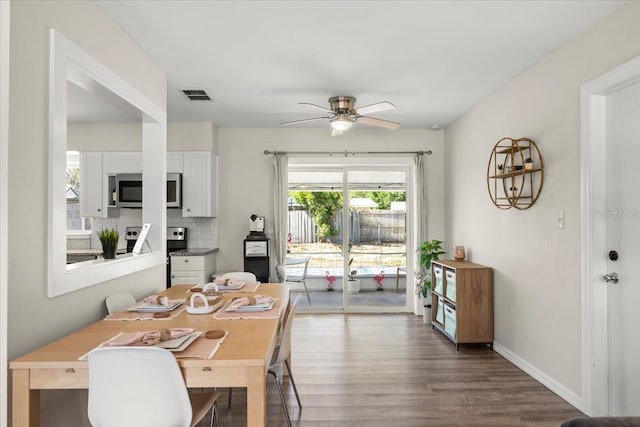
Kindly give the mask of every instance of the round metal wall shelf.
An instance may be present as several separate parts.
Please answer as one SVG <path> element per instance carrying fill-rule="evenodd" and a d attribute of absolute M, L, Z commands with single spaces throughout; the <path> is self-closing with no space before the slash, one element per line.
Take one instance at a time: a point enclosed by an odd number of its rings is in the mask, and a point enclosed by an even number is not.
<path fill-rule="evenodd" d="M 495 206 L 505 210 L 514 207 L 521 210 L 527 209 L 535 203 L 539 196 L 543 185 L 544 169 L 543 158 L 540 151 L 535 142 L 528 138 L 513 138 L 507 137 L 501 139 L 495 144 L 488 163 L 487 174 L 487 184 L 490 197 Z"/>

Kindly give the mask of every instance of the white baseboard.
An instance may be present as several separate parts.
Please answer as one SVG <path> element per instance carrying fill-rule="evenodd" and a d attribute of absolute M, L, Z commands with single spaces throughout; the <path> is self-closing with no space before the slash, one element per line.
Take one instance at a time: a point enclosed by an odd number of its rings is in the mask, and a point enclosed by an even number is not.
<path fill-rule="evenodd" d="M 536 380 L 580 411 L 585 412 L 583 407 L 584 403 L 582 398 L 546 374 L 535 367 L 525 360 L 499 344 L 494 342 L 493 349 L 499 354 Z"/>

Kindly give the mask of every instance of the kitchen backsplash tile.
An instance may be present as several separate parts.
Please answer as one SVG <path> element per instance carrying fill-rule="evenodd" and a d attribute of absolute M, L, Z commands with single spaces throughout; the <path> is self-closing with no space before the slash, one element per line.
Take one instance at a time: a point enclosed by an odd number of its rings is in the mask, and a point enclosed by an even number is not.
<path fill-rule="evenodd" d="M 188 248 L 218 248 L 218 229 L 217 218 L 183 218 L 181 209 L 167 209 L 167 227 L 186 227 L 188 231 Z M 132 226 L 142 226 L 142 209 L 109 208 L 109 218 L 93 218 L 92 223 L 92 227 L 94 231 L 91 236 L 91 247 L 100 247 L 100 243 L 97 237 L 97 231 L 107 228 L 116 228 L 120 234 L 120 239 L 119 246 L 126 247 L 124 236 L 126 228 Z"/>

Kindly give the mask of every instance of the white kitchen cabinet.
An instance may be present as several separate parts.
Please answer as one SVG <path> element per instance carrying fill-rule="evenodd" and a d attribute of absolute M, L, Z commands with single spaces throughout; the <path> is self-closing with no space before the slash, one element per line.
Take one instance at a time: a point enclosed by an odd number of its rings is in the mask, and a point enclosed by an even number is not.
<path fill-rule="evenodd" d="M 184 152 L 183 191 L 183 217 L 216 217 L 218 201 L 217 199 L 218 187 L 218 158 L 216 154 L 212 152 Z"/>
<path fill-rule="evenodd" d="M 213 252 L 203 255 L 179 255 L 177 256 L 171 255 L 171 285 L 188 284 L 204 284 L 211 281 L 210 279 L 216 268 L 216 254 Z"/>
<path fill-rule="evenodd" d="M 104 197 L 104 182 L 105 178 L 103 174 L 103 156 L 101 152 L 82 152 L 80 155 L 80 215 L 83 217 L 106 218 L 108 213 L 107 208 L 106 197 Z"/>
<path fill-rule="evenodd" d="M 167 152 L 167 173 L 183 173 L 184 169 L 183 165 L 183 161 L 184 157 L 183 152 Z"/>
<path fill-rule="evenodd" d="M 142 173 L 142 152 L 103 152 L 103 172 L 106 174 L 129 173 Z"/>

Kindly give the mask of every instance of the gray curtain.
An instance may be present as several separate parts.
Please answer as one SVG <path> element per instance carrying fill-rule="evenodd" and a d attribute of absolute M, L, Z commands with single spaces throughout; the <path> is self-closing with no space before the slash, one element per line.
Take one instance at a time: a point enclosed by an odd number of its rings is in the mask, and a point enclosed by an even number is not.
<path fill-rule="evenodd" d="M 288 157 L 284 154 L 274 154 L 273 158 L 274 180 L 274 240 L 273 244 L 276 266 L 285 264 L 287 242 L 288 224 L 288 210 L 287 206 L 288 192 Z"/>
<path fill-rule="evenodd" d="M 428 220 L 427 174 L 424 154 L 418 154 L 415 158 L 415 169 L 416 177 L 415 181 L 416 195 L 417 219 L 416 223 L 417 227 L 416 234 L 418 240 L 417 243 L 418 245 L 427 240 Z"/>
<path fill-rule="evenodd" d="M 428 217 L 427 174 L 424 154 L 417 154 L 414 161 L 415 167 L 415 181 L 416 207 L 415 211 L 417 216 L 416 221 L 416 237 L 417 241 L 414 250 L 427 239 L 428 221 Z M 414 274 L 416 281 L 421 281 L 423 277 L 419 263 L 419 256 L 415 256 L 415 261 Z M 419 297 L 414 292 L 414 314 L 422 314 L 422 309 Z M 409 286 L 409 276 L 407 276 L 407 286 Z"/>

